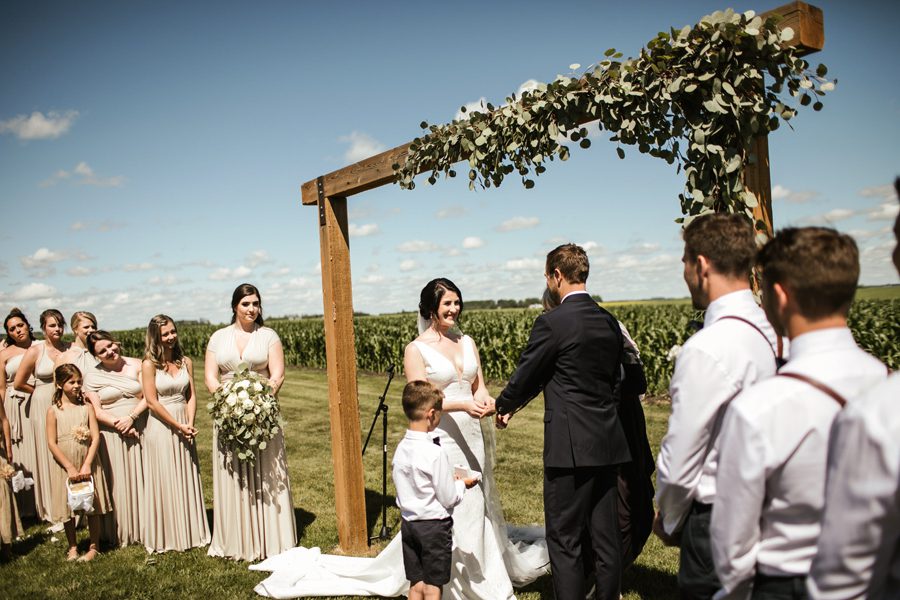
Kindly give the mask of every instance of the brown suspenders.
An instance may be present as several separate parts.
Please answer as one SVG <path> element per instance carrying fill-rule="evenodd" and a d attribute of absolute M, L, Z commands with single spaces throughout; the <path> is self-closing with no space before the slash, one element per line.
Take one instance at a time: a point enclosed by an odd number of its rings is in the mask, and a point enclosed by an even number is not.
<path fill-rule="evenodd" d="M 821 382 L 802 374 L 790 372 L 781 372 L 776 375 L 779 377 L 786 377 L 798 380 L 806 383 L 821 392 L 829 396 L 837 402 L 842 407 L 844 407 L 846 403 L 846 399 L 830 387 Z"/>
<path fill-rule="evenodd" d="M 768 342 L 769 340 L 765 333 L 755 324 L 749 320 L 739 316 L 733 315 L 728 315 L 720 318 L 719 320 L 730 319 L 740 321 L 750 326 L 762 335 L 764 339 Z M 782 336 L 777 336 L 777 351 L 772 349 L 774 356 L 775 354 L 776 363 L 780 366 L 784 364 L 783 353 L 783 340 Z"/>

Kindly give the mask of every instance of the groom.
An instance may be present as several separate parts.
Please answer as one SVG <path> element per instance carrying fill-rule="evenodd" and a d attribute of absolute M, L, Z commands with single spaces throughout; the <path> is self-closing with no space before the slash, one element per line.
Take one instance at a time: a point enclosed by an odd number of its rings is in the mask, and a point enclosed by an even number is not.
<path fill-rule="evenodd" d="M 618 380 L 623 344 L 620 330 L 615 319 L 589 296 L 584 287 L 590 267 L 585 251 L 574 243 L 557 247 L 547 255 L 545 275 L 549 292 L 560 304 L 557 308 L 538 317 L 533 327 L 528 343 L 508 384 L 496 400 L 497 425 L 504 427 L 514 411 L 524 406 L 543 389 L 545 401 L 544 424 L 544 502 L 546 533 L 556 599 L 561 600 L 583 600 L 590 588 L 585 573 L 592 571 L 596 574 L 597 600 L 618 599 L 621 573 L 620 536 L 617 509 L 616 465 L 630 460 L 626 440 L 618 419 L 613 390 Z"/>

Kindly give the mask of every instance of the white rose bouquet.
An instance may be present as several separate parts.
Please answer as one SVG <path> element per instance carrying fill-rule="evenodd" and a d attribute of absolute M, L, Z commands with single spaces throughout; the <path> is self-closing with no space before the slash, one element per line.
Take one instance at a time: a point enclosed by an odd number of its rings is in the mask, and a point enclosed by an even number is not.
<path fill-rule="evenodd" d="M 213 395 L 213 399 L 207 406 L 218 431 L 218 441 L 237 454 L 239 461 L 255 462 L 256 451 L 265 449 L 268 442 L 280 431 L 284 424 L 274 392 L 267 379 L 251 371 L 246 363 L 240 363 L 235 371 L 234 378 L 222 384 Z"/>

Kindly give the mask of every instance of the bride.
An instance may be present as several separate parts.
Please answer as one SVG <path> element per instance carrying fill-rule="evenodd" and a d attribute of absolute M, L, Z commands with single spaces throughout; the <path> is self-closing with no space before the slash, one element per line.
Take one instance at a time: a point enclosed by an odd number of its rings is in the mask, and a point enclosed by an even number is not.
<path fill-rule="evenodd" d="M 476 345 L 470 337 L 459 333 L 458 324 L 463 305 L 460 289 L 448 279 L 438 278 L 429 282 L 421 291 L 419 309 L 419 335 L 405 350 L 404 367 L 407 380 L 427 380 L 444 392 L 443 415 L 435 433 L 451 462 L 482 473 L 482 483 L 466 492 L 464 499 L 453 511 L 454 523 L 451 581 L 443 587 L 443 598 L 497 600 L 514 599 L 513 586 L 524 586 L 549 571 L 549 561 L 542 528 L 507 529 L 493 477 L 494 453 L 494 433 L 490 419 L 480 419 L 494 413 L 494 403 L 485 386 Z M 316 549 L 296 548 L 252 567 L 257 570 L 273 571 L 272 575 L 255 588 L 262 595 L 283 598 L 317 595 L 366 595 L 397 596 L 406 594 L 408 587 L 403 568 L 401 549 L 398 535 L 376 558 L 359 558 L 319 555 Z"/>

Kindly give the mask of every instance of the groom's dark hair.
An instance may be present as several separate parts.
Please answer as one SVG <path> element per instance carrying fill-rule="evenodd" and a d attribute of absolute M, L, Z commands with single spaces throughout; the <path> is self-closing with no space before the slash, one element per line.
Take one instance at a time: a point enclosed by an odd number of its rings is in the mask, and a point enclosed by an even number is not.
<path fill-rule="evenodd" d="M 417 421 L 422 419 L 427 411 L 433 408 L 438 410 L 442 410 L 443 393 L 428 381 L 416 380 L 408 383 L 404 388 L 402 394 L 402 406 L 405 414 L 410 421 Z"/>
<path fill-rule="evenodd" d="M 567 282 L 571 284 L 581 284 L 586 282 L 589 274 L 589 262 L 587 254 L 583 248 L 575 244 L 570 243 L 559 246 L 547 254 L 545 269 L 548 276 L 558 269 Z"/>

